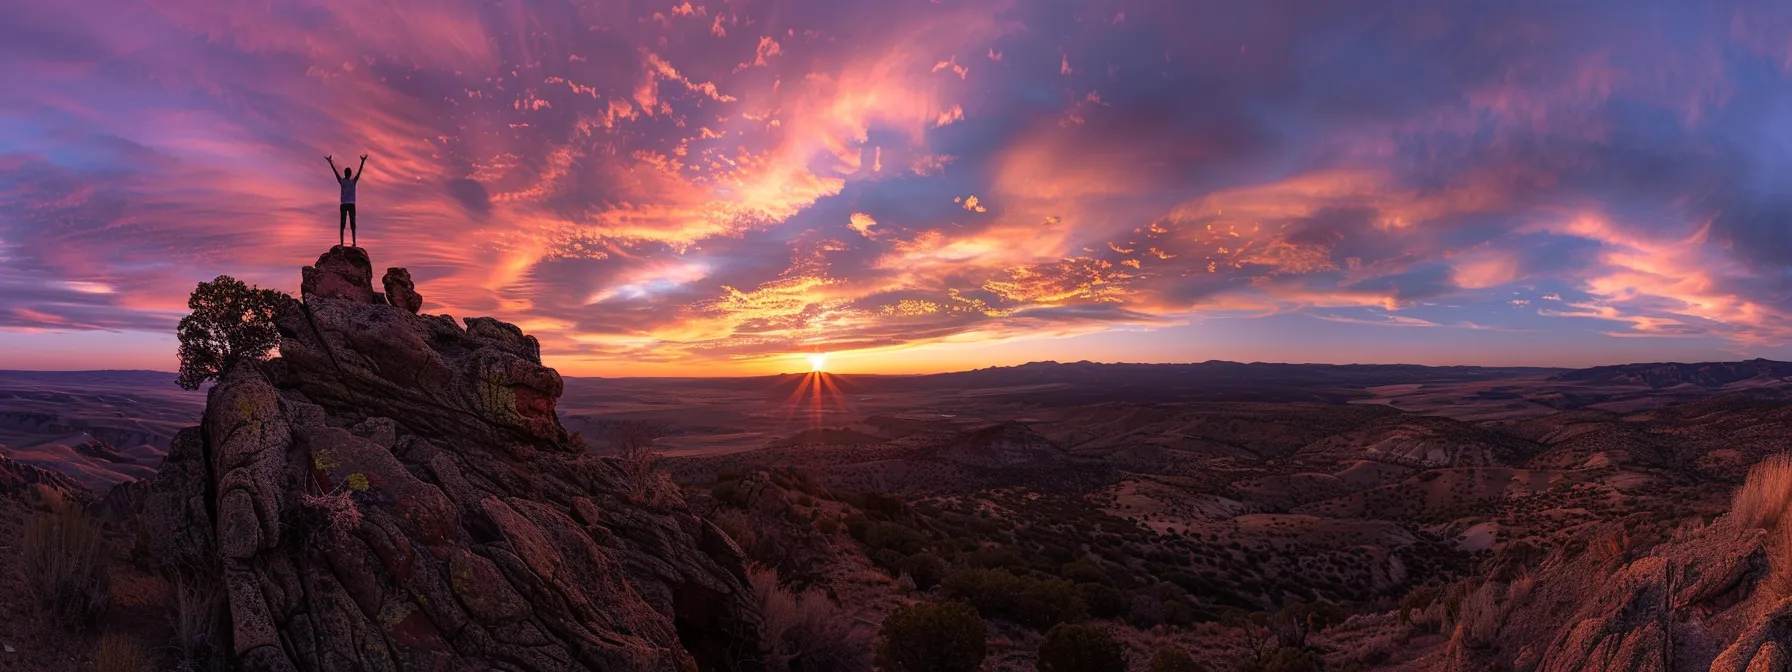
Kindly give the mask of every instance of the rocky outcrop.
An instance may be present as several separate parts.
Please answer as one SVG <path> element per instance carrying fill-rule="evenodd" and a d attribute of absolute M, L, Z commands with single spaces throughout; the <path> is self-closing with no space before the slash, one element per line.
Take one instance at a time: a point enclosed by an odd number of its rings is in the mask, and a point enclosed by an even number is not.
<path fill-rule="evenodd" d="M 171 442 L 168 455 L 143 497 L 140 524 L 152 555 L 161 564 L 176 571 L 214 574 L 217 562 L 212 511 L 216 504 L 213 492 L 216 486 L 211 476 L 213 467 L 206 451 L 205 437 L 200 427 L 190 427 L 179 432 Z"/>
<path fill-rule="evenodd" d="M 133 480 L 120 483 L 109 489 L 91 509 L 92 513 L 103 522 L 113 525 L 128 526 L 135 525 L 149 491 L 149 480 Z"/>
<path fill-rule="evenodd" d="M 203 425 L 181 434 L 145 500 L 145 525 L 158 561 L 221 581 L 228 589 L 238 663 L 250 670 L 759 670 L 758 617 L 735 544 L 711 524 L 691 514 L 675 494 L 637 501 L 614 460 L 589 456 L 569 441 L 554 412 L 562 380 L 540 362 L 537 340 L 498 320 L 415 314 L 371 290 L 371 263 L 359 248 L 336 247 L 304 271 L 303 301 L 280 313 L 281 358 L 228 371 L 210 393 Z"/>
<path fill-rule="evenodd" d="M 84 498 L 91 497 L 91 493 L 87 489 L 71 478 L 60 473 L 20 462 L 0 454 L 0 495 L 17 493 L 36 485 L 42 485 Z"/>
<path fill-rule="evenodd" d="M 1773 580 L 1774 545 L 1763 530 L 1741 527 L 1727 516 L 1702 527 L 1687 527 L 1649 549 L 1626 548 L 1633 540 L 1619 524 L 1592 526 L 1576 534 L 1517 584 L 1525 590 L 1508 586 L 1486 623 L 1498 633 L 1481 646 L 1462 648 L 1454 669 L 1494 669 L 1511 660 L 1513 669 L 1536 672 L 1673 670 L 1692 669 L 1731 672 L 1787 669 L 1786 645 L 1792 644 L 1792 599 L 1786 599 L 1783 582 Z"/>
<path fill-rule="evenodd" d="M 388 269 L 382 280 L 387 300 L 391 305 L 401 308 L 415 314 L 419 313 L 422 305 L 422 297 L 415 289 L 414 283 L 407 269 L 398 267 Z"/>

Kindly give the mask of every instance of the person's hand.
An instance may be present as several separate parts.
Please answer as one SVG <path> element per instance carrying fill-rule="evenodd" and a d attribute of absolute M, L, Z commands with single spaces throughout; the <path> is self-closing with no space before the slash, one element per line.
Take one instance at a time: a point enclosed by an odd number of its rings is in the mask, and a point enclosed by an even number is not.
<path fill-rule="evenodd" d="M 369 158 L 367 154 L 363 154 L 359 156 L 362 161 L 366 161 Z"/>

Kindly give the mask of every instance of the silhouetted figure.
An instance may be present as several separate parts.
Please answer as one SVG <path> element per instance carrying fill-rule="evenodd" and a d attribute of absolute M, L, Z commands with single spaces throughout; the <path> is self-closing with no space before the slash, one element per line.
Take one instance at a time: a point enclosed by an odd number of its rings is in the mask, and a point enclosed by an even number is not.
<path fill-rule="evenodd" d="M 341 191 L 339 231 L 339 245 L 341 245 L 345 229 L 348 234 L 352 246 L 356 240 L 356 186 L 365 169 L 368 154 L 360 155 L 361 163 L 358 169 L 343 168 L 341 176 L 336 178 L 339 183 Z M 335 175 L 336 167 L 330 154 L 325 157 L 331 167 L 333 176 Z"/>

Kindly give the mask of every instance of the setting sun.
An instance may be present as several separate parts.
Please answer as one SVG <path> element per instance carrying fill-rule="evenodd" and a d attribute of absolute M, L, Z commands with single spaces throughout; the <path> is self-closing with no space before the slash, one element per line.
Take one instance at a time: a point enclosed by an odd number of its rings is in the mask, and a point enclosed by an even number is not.
<path fill-rule="evenodd" d="M 811 372 L 824 372 L 827 358 L 826 353 L 817 353 L 806 356 L 811 368 Z"/>

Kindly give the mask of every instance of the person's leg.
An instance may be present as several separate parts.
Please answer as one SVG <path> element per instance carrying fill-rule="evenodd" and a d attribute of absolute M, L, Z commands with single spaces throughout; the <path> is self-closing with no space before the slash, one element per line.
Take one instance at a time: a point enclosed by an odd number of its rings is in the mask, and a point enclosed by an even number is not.
<path fill-rule="evenodd" d="M 345 230 L 347 226 L 350 210 L 350 204 L 341 204 L 339 208 L 339 246 L 343 245 L 345 238 Z"/>
<path fill-rule="evenodd" d="M 356 233 L 356 208 L 355 204 L 349 204 L 346 206 L 348 216 L 351 244 L 358 246 L 358 237 Z"/>

